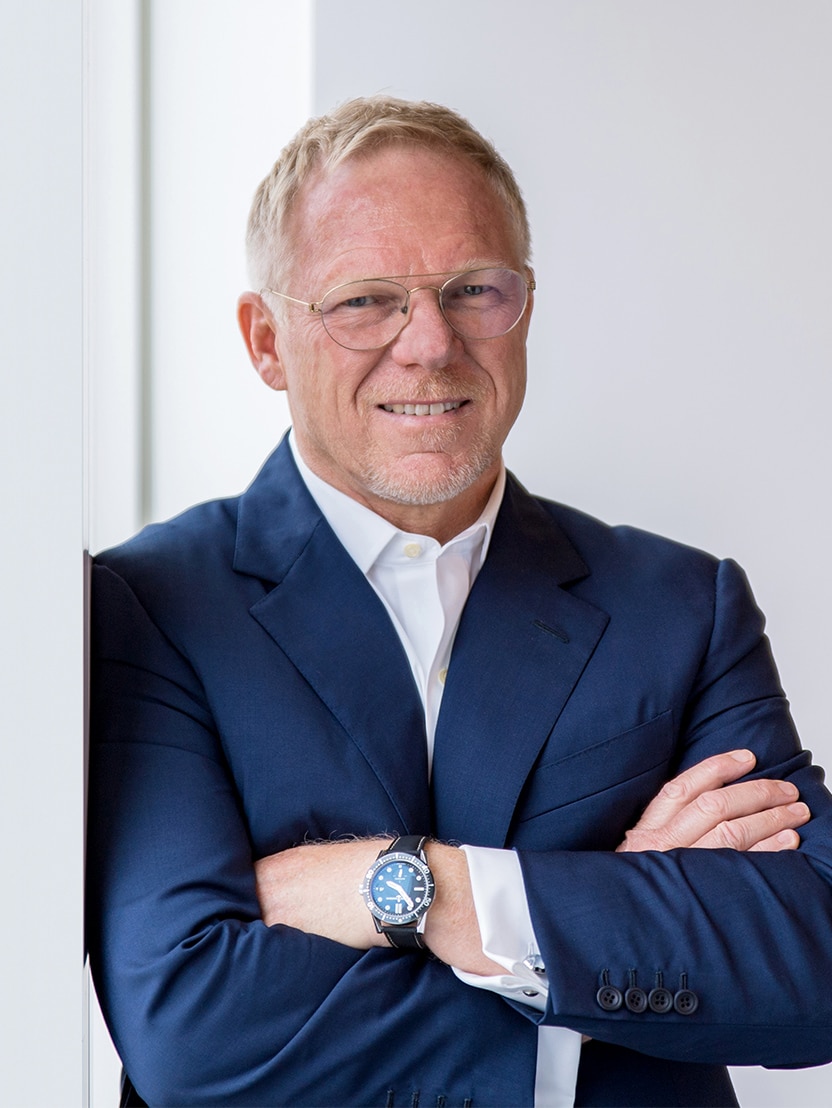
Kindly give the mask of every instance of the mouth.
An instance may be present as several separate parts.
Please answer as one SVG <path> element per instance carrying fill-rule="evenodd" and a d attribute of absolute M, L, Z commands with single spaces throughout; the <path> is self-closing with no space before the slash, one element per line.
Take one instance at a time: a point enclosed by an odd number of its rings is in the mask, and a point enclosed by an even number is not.
<path fill-rule="evenodd" d="M 379 406 L 385 411 L 394 414 L 412 416 L 438 416 L 458 409 L 469 401 L 454 401 L 452 402 L 410 403 L 383 404 Z"/>

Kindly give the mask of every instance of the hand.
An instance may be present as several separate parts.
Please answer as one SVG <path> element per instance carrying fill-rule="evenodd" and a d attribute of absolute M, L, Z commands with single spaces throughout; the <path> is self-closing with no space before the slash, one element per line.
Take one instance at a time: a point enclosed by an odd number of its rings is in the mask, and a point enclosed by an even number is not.
<path fill-rule="evenodd" d="M 664 851 L 679 847 L 730 848 L 742 851 L 776 851 L 796 849 L 801 841 L 796 830 L 810 818 L 809 808 L 798 800 L 798 789 L 789 782 L 767 778 L 730 784 L 752 770 L 757 759 L 749 750 L 735 750 L 706 759 L 667 782 L 617 848 L 619 852 L 655 850 Z"/>
<path fill-rule="evenodd" d="M 411 912 L 414 907 L 414 903 L 404 889 L 398 883 L 391 881 L 385 881 L 386 885 L 399 895 L 406 903 L 407 910 Z"/>

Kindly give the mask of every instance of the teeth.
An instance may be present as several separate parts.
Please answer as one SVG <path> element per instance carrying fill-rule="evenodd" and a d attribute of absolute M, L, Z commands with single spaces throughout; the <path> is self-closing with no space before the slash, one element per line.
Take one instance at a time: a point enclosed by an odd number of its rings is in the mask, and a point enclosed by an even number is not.
<path fill-rule="evenodd" d="M 428 404 L 423 403 L 417 404 L 391 404 L 382 406 L 385 411 L 395 414 L 416 415 L 414 416 L 440 415 L 460 407 L 461 402 L 437 402 Z"/>

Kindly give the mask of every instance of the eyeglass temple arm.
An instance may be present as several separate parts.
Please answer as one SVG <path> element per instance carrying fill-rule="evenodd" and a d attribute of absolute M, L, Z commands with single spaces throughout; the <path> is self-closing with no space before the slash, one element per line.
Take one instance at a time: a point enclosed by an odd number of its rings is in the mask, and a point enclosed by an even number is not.
<path fill-rule="evenodd" d="M 290 301 L 305 306 L 311 312 L 320 312 L 320 305 L 296 298 L 290 296 L 272 288 L 265 287 L 259 290 L 261 297 L 264 292 L 273 294 Z"/>

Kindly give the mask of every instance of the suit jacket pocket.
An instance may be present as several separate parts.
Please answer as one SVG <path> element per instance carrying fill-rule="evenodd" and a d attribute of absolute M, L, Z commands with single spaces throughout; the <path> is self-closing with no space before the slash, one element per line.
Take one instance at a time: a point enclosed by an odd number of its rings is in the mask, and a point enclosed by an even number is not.
<path fill-rule="evenodd" d="M 675 736 L 672 710 L 668 710 L 648 721 L 565 757 L 539 765 L 529 778 L 517 808 L 510 845 L 534 849 L 613 849 L 667 777 L 667 769 L 673 753 Z"/>

